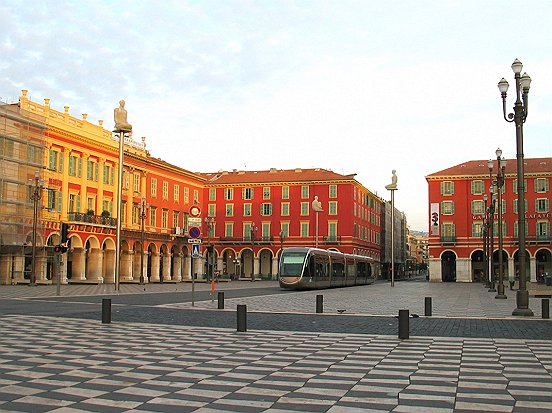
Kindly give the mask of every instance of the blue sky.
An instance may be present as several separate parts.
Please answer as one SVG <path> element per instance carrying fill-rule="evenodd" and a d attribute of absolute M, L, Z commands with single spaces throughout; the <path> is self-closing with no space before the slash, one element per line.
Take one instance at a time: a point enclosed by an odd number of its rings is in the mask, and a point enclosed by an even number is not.
<path fill-rule="evenodd" d="M 280 169 L 322 167 L 346 174 L 356 173 L 358 181 L 385 199 L 390 197 L 384 186 L 390 182 L 392 168 L 397 170 L 399 188 L 395 196 L 396 207 L 406 212 L 411 229 L 426 230 L 428 219 L 427 184 L 423 176 L 469 160 L 490 159 L 498 146 L 509 160 L 516 156 L 514 127 L 503 120 L 498 82 L 504 76 L 511 84 L 507 108 L 514 106 L 512 60 L 519 58 L 532 79 L 529 117 L 525 126 L 525 157 L 552 157 L 552 1 L 260 1 L 61 1 L 25 2 L 9 0 L 0 3 L 0 100 L 17 101 L 21 89 L 28 89 L 31 99 L 40 102 L 49 97 L 53 108 L 61 111 L 66 104 L 74 117 L 87 112 L 89 122 L 103 119 L 107 128 L 113 127 L 113 109 L 123 97 L 136 141 L 145 135 L 151 155 L 193 171 Z"/>

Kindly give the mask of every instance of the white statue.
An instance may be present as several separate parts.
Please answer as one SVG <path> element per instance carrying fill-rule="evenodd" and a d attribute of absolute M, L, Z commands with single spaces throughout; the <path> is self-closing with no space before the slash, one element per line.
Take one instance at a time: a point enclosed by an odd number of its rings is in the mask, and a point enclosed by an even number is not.
<path fill-rule="evenodd" d="M 114 109 L 114 116 L 115 126 L 114 131 L 123 131 L 128 132 L 132 131 L 132 125 L 129 124 L 127 120 L 127 112 L 124 108 L 125 104 L 125 100 L 120 100 L 120 106 Z"/>
<path fill-rule="evenodd" d="M 392 170 L 392 180 L 391 184 L 385 186 L 387 187 L 384 187 L 388 190 L 396 190 L 397 188 L 397 181 L 396 170 Z"/>
<path fill-rule="evenodd" d="M 312 202 L 312 209 L 316 212 L 321 212 L 323 211 L 321 202 L 318 200 L 318 196 L 315 196 L 314 200 Z"/>

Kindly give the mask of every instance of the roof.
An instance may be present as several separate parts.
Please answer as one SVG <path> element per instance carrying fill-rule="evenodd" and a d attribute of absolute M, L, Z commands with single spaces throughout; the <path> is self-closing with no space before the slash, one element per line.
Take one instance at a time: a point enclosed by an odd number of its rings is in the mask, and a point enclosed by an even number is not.
<path fill-rule="evenodd" d="M 319 168 L 311 169 L 304 169 L 298 168 L 291 170 L 281 170 L 274 168 L 269 170 L 255 171 L 240 171 L 234 170 L 230 172 L 226 171 L 222 171 L 215 173 L 199 173 L 207 179 L 205 185 L 214 184 L 220 185 L 243 184 L 254 184 L 284 182 L 301 182 L 324 181 L 335 181 L 354 180 L 355 174 L 344 175 L 336 173 L 332 171 Z"/>
<path fill-rule="evenodd" d="M 488 160 L 473 160 L 427 175 L 426 179 L 445 176 L 472 176 L 476 175 L 485 176 L 489 176 Z M 552 158 L 524 158 L 524 174 L 552 174 Z M 517 159 L 506 159 L 506 174 L 508 175 L 517 174 Z M 494 172 L 496 173 L 497 162 L 494 160 Z"/>

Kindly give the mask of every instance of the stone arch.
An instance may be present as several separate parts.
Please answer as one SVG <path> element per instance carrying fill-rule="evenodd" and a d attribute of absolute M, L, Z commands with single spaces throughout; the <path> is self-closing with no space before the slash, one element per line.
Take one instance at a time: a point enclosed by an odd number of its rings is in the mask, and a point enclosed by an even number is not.
<path fill-rule="evenodd" d="M 238 279 L 241 275 L 241 260 L 238 252 L 232 248 L 228 247 L 221 251 L 222 260 L 223 264 L 222 271 L 223 276 L 227 276 L 231 279 Z"/>
<path fill-rule="evenodd" d="M 159 258 L 159 280 L 161 283 L 165 281 L 170 280 L 170 253 L 167 244 L 161 244 Z"/>
<path fill-rule="evenodd" d="M 181 249 L 182 258 L 181 263 L 182 267 L 181 271 L 182 277 L 183 280 L 187 279 L 191 279 L 191 268 L 192 262 L 191 257 L 191 253 L 190 253 L 187 245 L 183 245 Z"/>
<path fill-rule="evenodd" d="M 78 234 L 74 233 L 69 236 L 68 241 L 67 263 L 66 265 L 67 277 L 68 281 L 80 281 L 84 279 L 84 259 L 83 242 L 81 238 Z"/>
<path fill-rule="evenodd" d="M 160 280 L 159 263 L 159 256 L 158 249 L 155 243 L 150 243 L 147 249 L 148 253 L 147 254 L 147 277 L 150 282 L 157 282 Z"/>
<path fill-rule="evenodd" d="M 103 241 L 102 245 L 103 257 L 103 267 L 102 272 L 104 279 L 104 283 L 115 283 L 115 276 L 116 258 L 115 243 L 113 239 L 107 236 Z"/>
<path fill-rule="evenodd" d="M 97 237 L 92 235 L 86 239 L 84 252 L 85 254 L 85 277 L 87 281 L 96 282 L 103 282 L 102 270 L 103 266 L 103 252 L 100 248 L 100 243 Z"/>
<path fill-rule="evenodd" d="M 483 250 L 479 249 L 474 249 L 470 255 L 471 261 L 471 280 L 474 282 L 486 282 L 486 265 L 487 261 Z"/>
<path fill-rule="evenodd" d="M 171 248 L 170 274 L 171 280 L 176 281 L 181 281 L 182 277 L 182 254 L 180 253 L 180 249 L 178 245 L 173 245 Z"/>
<path fill-rule="evenodd" d="M 457 257 L 454 251 L 446 250 L 441 255 L 441 276 L 443 282 L 456 282 L 456 261 Z"/>
<path fill-rule="evenodd" d="M 240 251 L 241 265 L 241 272 L 242 276 L 247 278 L 254 276 L 255 260 L 255 256 L 253 248 L 245 248 Z"/>
<path fill-rule="evenodd" d="M 47 237 L 46 244 L 46 278 L 52 281 L 55 274 L 59 275 L 60 271 L 59 260 L 57 255 L 54 250 L 55 246 L 60 244 L 61 240 L 59 233 L 52 233 Z"/>
<path fill-rule="evenodd" d="M 273 266 L 273 260 L 274 256 L 272 250 L 268 248 L 261 248 L 258 253 L 259 259 L 259 273 L 262 278 L 266 278 L 271 279 L 273 274 L 275 274 Z"/>
<path fill-rule="evenodd" d="M 528 281 L 530 280 L 531 266 L 530 268 L 531 255 L 530 251 L 526 249 L 525 252 L 525 262 L 526 280 Z M 513 256 L 514 266 L 514 270 L 515 280 L 519 282 L 519 249 L 514 252 Z"/>
<path fill-rule="evenodd" d="M 548 248 L 543 247 L 537 250 L 535 254 L 536 268 L 536 274 L 537 282 L 543 283 L 547 282 L 546 278 L 552 276 L 552 251 Z"/>

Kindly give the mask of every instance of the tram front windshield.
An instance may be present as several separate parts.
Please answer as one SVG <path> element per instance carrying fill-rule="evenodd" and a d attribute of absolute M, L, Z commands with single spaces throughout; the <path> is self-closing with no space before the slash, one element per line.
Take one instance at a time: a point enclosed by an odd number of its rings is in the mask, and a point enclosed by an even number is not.
<path fill-rule="evenodd" d="M 301 274 L 306 255 L 306 253 L 302 252 L 289 252 L 283 254 L 282 259 L 280 271 L 280 276 L 286 277 L 287 276 L 300 276 Z"/>

